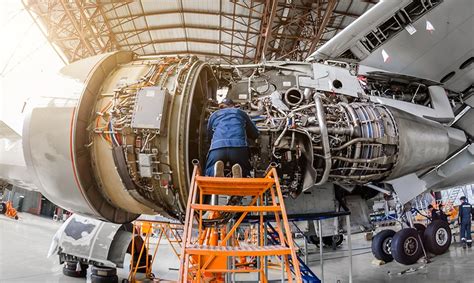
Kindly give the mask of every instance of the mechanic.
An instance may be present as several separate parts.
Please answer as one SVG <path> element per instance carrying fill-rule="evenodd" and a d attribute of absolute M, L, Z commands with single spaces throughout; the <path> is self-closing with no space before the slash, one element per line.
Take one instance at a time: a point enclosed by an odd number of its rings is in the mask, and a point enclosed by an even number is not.
<path fill-rule="evenodd" d="M 212 114 L 209 119 L 207 129 L 208 133 L 208 137 L 212 137 L 212 139 L 207 159 L 205 172 L 206 176 L 224 177 L 224 164 L 228 162 L 233 165 L 232 170 L 233 177 L 239 178 L 243 176 L 248 177 L 251 169 L 250 156 L 248 145 L 247 138 L 254 139 L 258 138 L 259 132 L 256 126 L 245 112 L 235 107 L 234 103 L 231 99 L 225 98 L 219 104 L 220 109 Z"/>
<path fill-rule="evenodd" d="M 460 230 L 461 235 L 460 235 L 463 247 L 464 248 L 466 248 L 466 243 L 469 248 L 472 247 L 471 226 L 471 220 L 474 216 L 473 210 L 472 209 L 472 205 L 470 204 L 465 196 L 460 197 L 461 203 L 459 207 L 458 222 L 459 222 Z"/>
<path fill-rule="evenodd" d="M 430 213 L 431 221 L 440 220 L 440 214 L 439 210 L 434 208 L 432 204 L 428 205 L 428 209 Z"/>

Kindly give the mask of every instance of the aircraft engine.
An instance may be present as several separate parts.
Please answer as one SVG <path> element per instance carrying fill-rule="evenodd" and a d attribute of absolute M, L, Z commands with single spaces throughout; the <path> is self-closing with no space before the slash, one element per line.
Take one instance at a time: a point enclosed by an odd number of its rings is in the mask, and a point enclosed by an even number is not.
<path fill-rule="evenodd" d="M 452 138 L 457 130 L 387 105 L 373 102 L 372 97 L 380 94 L 368 87 L 365 79 L 357 74 L 357 70 L 345 64 L 333 64 L 286 62 L 269 62 L 264 65 L 220 66 L 216 68 L 221 87 L 225 88 L 226 96 L 240 103 L 242 109 L 247 111 L 260 129 L 261 135 L 252 150 L 254 154 L 254 169 L 262 174 L 270 162 L 276 163 L 284 192 L 294 197 L 313 186 L 320 186 L 326 183 L 335 183 L 347 188 L 372 182 L 379 182 L 393 179 L 437 165 L 444 161 L 450 153 L 450 146 L 453 142 Z M 407 80 L 394 80 L 400 86 L 404 86 L 404 95 L 411 97 L 423 97 L 417 102 L 423 105 L 433 104 L 431 100 L 433 95 L 437 95 L 436 100 L 445 102 L 450 109 L 445 90 L 438 85 L 423 85 L 423 90 L 410 88 L 413 83 Z M 385 77 L 376 82 L 377 87 L 391 89 L 385 86 L 387 80 Z"/>
<path fill-rule="evenodd" d="M 181 219 L 185 209 L 193 158 L 205 162 L 208 146 L 207 119 L 217 108 L 212 99 L 222 99 L 223 95 L 231 98 L 249 113 L 260 129 L 261 135 L 251 146 L 254 174 L 261 175 L 272 161 L 277 163 L 285 193 L 294 196 L 311 187 L 329 182 L 348 186 L 396 178 L 440 163 L 447 157 L 449 149 L 448 130 L 442 125 L 387 106 L 371 102 L 364 96 L 360 87 L 346 87 L 351 84 L 357 86 L 357 78 L 343 68 L 338 79 L 331 79 L 332 86 L 328 89 L 310 63 L 276 64 L 265 67 L 258 65 L 241 68 L 206 63 L 194 57 L 140 57 L 130 52 L 118 52 L 96 56 L 76 62 L 64 68 L 57 82 L 48 89 L 48 93 L 69 93 L 66 98 L 49 100 L 32 108 L 24 126 L 23 147 L 26 162 L 41 192 L 55 203 L 72 211 L 117 223 L 130 222 L 141 214 L 158 214 Z"/>
<path fill-rule="evenodd" d="M 271 156 L 271 162 L 277 162 L 283 178 L 290 178 L 284 183 L 290 192 L 300 192 L 313 186 L 330 182 L 347 186 L 393 179 L 440 163 L 448 156 L 449 142 L 447 129 L 438 123 L 423 119 L 391 107 L 369 102 L 344 102 L 339 99 L 316 92 L 310 95 L 307 100 L 289 110 L 273 111 L 266 109 L 263 113 L 272 113 L 268 116 L 262 115 L 257 118 L 262 134 L 260 149 L 271 148 L 269 154 L 258 154 L 258 156 Z M 279 97 L 278 90 L 272 94 Z M 282 96 L 289 95 L 287 90 Z"/>

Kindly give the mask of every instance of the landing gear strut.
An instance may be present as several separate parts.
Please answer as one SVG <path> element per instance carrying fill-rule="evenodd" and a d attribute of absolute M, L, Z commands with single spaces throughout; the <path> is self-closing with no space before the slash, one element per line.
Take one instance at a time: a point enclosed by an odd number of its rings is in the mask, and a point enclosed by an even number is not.
<path fill-rule="evenodd" d="M 373 238 L 372 245 L 372 252 L 377 259 L 387 262 L 394 260 L 400 263 L 408 265 L 416 263 L 423 255 L 427 256 L 427 252 L 437 255 L 443 254 L 448 250 L 452 239 L 451 230 L 447 221 L 436 220 L 425 226 L 419 223 L 412 224 L 412 216 L 408 208 L 404 211 L 399 219 L 403 226 L 408 227 L 396 232 L 392 230 L 384 230 L 380 232 Z"/>

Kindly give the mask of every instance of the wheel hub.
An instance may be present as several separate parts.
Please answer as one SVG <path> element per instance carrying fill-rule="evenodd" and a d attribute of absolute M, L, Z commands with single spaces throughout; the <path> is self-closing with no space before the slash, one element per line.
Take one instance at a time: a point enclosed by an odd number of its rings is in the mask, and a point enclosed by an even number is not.
<path fill-rule="evenodd" d="M 415 254 L 417 252 L 418 248 L 418 241 L 413 237 L 408 237 L 404 242 L 404 251 L 406 255 L 411 256 Z"/>
<path fill-rule="evenodd" d="M 440 228 L 436 231 L 435 238 L 436 242 L 439 246 L 443 246 L 447 243 L 448 239 L 448 233 L 445 228 Z"/>
<path fill-rule="evenodd" d="M 392 237 L 387 237 L 383 242 L 382 246 L 383 252 L 387 254 L 391 254 L 391 249 Z"/>

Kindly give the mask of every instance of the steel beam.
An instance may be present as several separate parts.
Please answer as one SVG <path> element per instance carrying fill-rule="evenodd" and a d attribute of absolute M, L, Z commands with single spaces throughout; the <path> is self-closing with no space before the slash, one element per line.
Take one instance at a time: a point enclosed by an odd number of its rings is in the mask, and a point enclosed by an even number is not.
<path fill-rule="evenodd" d="M 110 17 L 109 20 L 112 21 L 116 20 L 129 19 L 130 17 L 131 16 L 135 18 L 143 17 L 148 16 L 157 16 L 169 14 L 181 14 L 179 13 L 188 14 L 198 14 L 205 15 L 226 16 L 231 17 L 235 15 L 231 13 L 203 10 L 199 10 L 183 9 L 182 11 L 178 9 L 174 9 L 172 10 L 165 10 L 157 12 L 147 12 L 140 14 L 126 15 L 122 16 Z M 235 14 L 236 17 L 248 17 L 248 15 L 244 14 Z M 253 16 L 252 19 L 259 19 L 261 18 L 257 16 Z"/>
<path fill-rule="evenodd" d="M 256 54 L 255 52 L 254 63 L 265 59 L 266 52 L 270 41 L 272 37 L 272 27 L 276 14 L 278 4 L 278 0 L 266 0 L 263 19 L 262 19 L 260 31 L 261 35 L 258 41 L 257 45 Z"/>
<path fill-rule="evenodd" d="M 308 53 L 308 54 L 312 54 L 316 48 L 321 38 L 321 37 L 331 18 L 332 13 L 338 1 L 334 0 L 328 0 L 327 6 L 325 10 L 324 15 L 321 22 L 319 27 L 318 28 L 318 32 L 315 37 L 309 48 Z"/>

